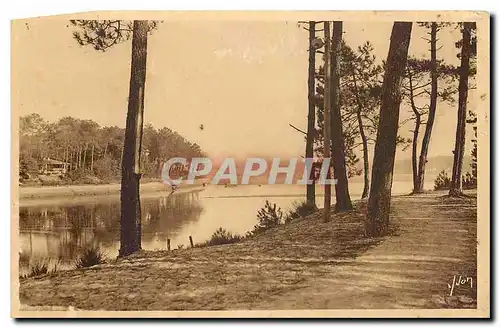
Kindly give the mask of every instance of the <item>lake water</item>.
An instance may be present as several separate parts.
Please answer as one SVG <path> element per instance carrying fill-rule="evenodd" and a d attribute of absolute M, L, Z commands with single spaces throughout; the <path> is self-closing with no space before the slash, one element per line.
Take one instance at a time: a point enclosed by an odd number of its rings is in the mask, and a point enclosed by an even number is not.
<path fill-rule="evenodd" d="M 189 236 L 193 236 L 194 243 L 206 241 L 217 228 L 222 227 L 234 233 L 243 234 L 251 230 L 257 222 L 257 211 L 264 206 L 266 199 L 285 210 L 289 209 L 293 202 L 305 200 L 305 186 L 287 185 L 252 185 L 229 187 L 210 185 L 203 189 L 165 195 L 152 194 L 142 197 L 142 248 L 147 250 L 166 249 L 167 239 L 171 239 L 171 246 L 173 250 L 180 245 L 189 246 Z M 79 253 L 87 246 L 98 245 L 108 257 L 113 258 L 118 255 L 120 230 L 119 231 L 120 212 L 119 195 L 112 196 L 76 198 L 54 202 L 44 202 L 45 205 L 25 203 L 21 202 L 19 222 L 20 226 L 20 245 L 21 273 L 27 268 L 30 259 L 37 258 L 59 259 L 63 266 L 71 266 Z M 411 183 L 407 177 L 399 180 L 396 176 L 393 183 L 393 195 L 409 193 L 411 189 Z M 351 196 L 353 200 L 361 198 L 362 181 L 350 181 Z M 322 207 L 322 188 L 317 187 L 317 204 Z M 433 187 L 431 182 L 427 187 Z"/>

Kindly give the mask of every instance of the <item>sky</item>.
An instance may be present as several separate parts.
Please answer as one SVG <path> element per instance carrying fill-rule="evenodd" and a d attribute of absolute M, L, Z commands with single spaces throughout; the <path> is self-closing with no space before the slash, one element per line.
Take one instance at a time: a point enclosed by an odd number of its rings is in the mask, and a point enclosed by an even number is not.
<path fill-rule="evenodd" d="M 307 123 L 307 100 L 308 32 L 297 26 L 297 22 L 255 21 L 165 21 L 149 36 L 145 101 L 145 120 L 157 128 L 167 126 L 200 145 L 211 157 L 275 156 L 292 157 L 304 155 L 304 136 L 288 126 L 292 124 L 305 130 Z M 14 24 L 12 30 L 12 72 L 13 104 L 20 115 L 38 113 L 48 120 L 55 121 L 64 116 L 92 119 L 102 125 L 125 126 L 130 69 L 131 41 L 126 41 L 104 52 L 97 52 L 89 46 L 80 46 L 72 37 L 73 26 L 64 18 L 39 18 Z M 344 22 L 344 38 L 351 47 L 356 47 L 369 40 L 374 47 L 376 56 L 379 61 L 387 57 L 392 26 L 391 22 L 361 21 Z M 454 145 L 457 107 L 439 103 L 428 156 L 450 155 Z M 437 57 L 458 66 L 454 44 L 461 36 L 458 30 L 446 29 L 439 32 L 439 46 L 443 46 Z M 424 38 L 426 30 L 413 24 L 409 54 L 420 57 L 429 57 L 428 45 Z M 400 134 L 409 137 L 411 128 L 411 123 L 400 128 Z M 409 108 L 401 106 L 401 120 L 408 118 Z M 401 159 L 410 157 L 410 151 L 398 151 L 397 157 Z M 474 92 L 470 93 L 469 102 L 474 102 Z M 467 141 L 466 154 L 471 147 Z M 202 123 L 205 129 L 198 129 Z"/>

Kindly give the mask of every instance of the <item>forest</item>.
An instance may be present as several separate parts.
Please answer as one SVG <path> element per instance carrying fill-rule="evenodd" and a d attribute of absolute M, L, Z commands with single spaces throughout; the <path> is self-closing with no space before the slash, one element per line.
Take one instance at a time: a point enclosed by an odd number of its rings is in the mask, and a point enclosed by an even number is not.
<path fill-rule="evenodd" d="M 330 68 L 330 77 L 337 75 L 337 79 L 330 82 L 338 93 L 329 96 L 333 100 L 338 99 L 338 119 L 333 119 L 335 113 L 331 112 L 330 131 L 339 133 L 336 137 L 330 136 L 332 140 L 342 140 L 336 147 L 332 144 L 330 152 L 345 150 L 337 155 L 345 158 L 345 169 L 348 178 L 357 175 L 364 175 L 363 199 L 368 196 L 370 185 L 370 160 L 379 127 L 381 99 L 386 63 L 385 58 L 378 65 L 372 44 L 368 40 L 361 46 L 352 49 L 340 36 L 336 49 L 331 51 L 330 61 L 335 62 Z M 396 138 L 396 146 L 411 153 L 411 169 L 413 177 L 413 193 L 419 193 L 424 191 L 425 168 L 437 110 L 439 104 L 458 105 L 459 84 L 461 67 L 449 64 L 438 58 L 438 53 L 442 46 L 438 47 L 438 33 L 448 33 L 452 30 L 460 28 L 461 24 L 421 22 L 414 27 L 425 30 L 429 47 L 428 54 L 421 57 L 409 56 L 400 78 L 401 109 L 406 108 L 410 111 L 406 118 L 398 121 L 398 129 L 404 127 L 411 130 L 411 137 L 403 137 L 398 134 Z M 311 21 L 298 23 L 309 32 L 310 47 L 309 54 L 309 92 L 308 133 L 292 125 L 298 131 L 306 135 L 306 157 L 310 157 L 313 153 L 321 159 L 324 155 L 324 93 L 325 79 L 324 38 L 325 32 L 318 22 Z M 472 126 L 475 135 L 468 140 L 472 143 L 471 160 L 472 158 L 471 172 L 464 173 L 470 168 L 464 168 L 463 183 L 467 189 L 475 188 L 477 176 L 476 164 L 477 158 L 477 120 L 474 109 L 468 109 L 466 122 Z M 471 78 L 469 88 L 474 90 L 475 60 L 475 36 L 471 36 L 471 60 L 468 74 Z M 446 186 L 447 172 L 443 171 L 437 181 L 436 189 L 444 189 L 449 187 L 449 180 Z M 457 56 L 459 59 L 462 40 L 456 40 Z M 342 35 L 342 25 L 337 25 L 339 29 Z M 322 58 L 316 58 L 315 54 L 321 54 Z M 310 194 L 309 200 L 313 200 L 314 196 Z M 339 166 L 339 171 L 345 170 Z"/>
<path fill-rule="evenodd" d="M 477 178 L 477 118 L 473 108 L 467 111 L 467 99 L 469 91 L 475 88 L 477 45 L 474 23 L 458 23 L 420 22 L 416 24 L 408 22 L 395 22 L 392 31 L 388 55 L 381 65 L 376 64 L 373 48 L 369 41 L 356 49 L 352 49 L 343 41 L 343 22 L 298 22 L 309 34 L 308 124 L 306 132 L 295 128 L 306 135 L 306 157 L 311 157 L 314 153 L 321 158 L 332 158 L 332 173 L 337 182 L 335 186 L 335 212 L 352 210 L 348 177 L 362 172 L 364 179 L 363 198 L 368 197 L 366 235 L 381 236 L 387 233 L 396 146 L 411 147 L 413 186 L 413 194 L 424 192 L 425 168 L 438 105 L 446 102 L 457 107 L 457 122 L 452 177 L 448 178 L 446 172 L 441 172 L 437 179 L 435 189 L 449 189 L 450 196 L 460 196 L 464 187 L 475 187 Z M 438 59 L 438 35 L 447 29 L 460 29 L 463 39 L 455 41 L 456 54 L 460 61 L 460 66 L 453 66 Z M 410 57 L 408 52 L 413 28 L 425 29 L 429 53 L 423 58 Z M 463 165 L 467 123 L 473 125 L 472 173 L 462 174 L 467 170 Z M 324 221 L 329 220 L 331 202 L 331 186 L 324 186 Z M 398 132 L 400 125 L 412 124 L 412 138 L 402 138 Z M 412 111 L 408 119 L 401 120 L 400 109 L 405 102 Z M 358 159 L 355 150 L 361 147 L 363 166 L 362 171 L 354 169 Z M 315 187 L 307 188 L 307 201 L 315 203 Z M 372 168 L 370 168 L 369 144 L 374 144 Z M 317 65 L 316 53 L 323 54 Z M 422 128 L 425 133 L 420 137 Z"/>
<path fill-rule="evenodd" d="M 48 122 L 38 114 L 34 113 L 20 117 L 19 131 L 20 135 L 20 180 L 26 184 L 38 184 L 38 174 L 44 160 L 48 158 L 65 162 L 69 164 L 68 172 L 64 176 L 42 179 L 42 185 L 55 184 L 101 183 L 118 182 L 120 178 L 121 162 L 124 147 L 124 129 L 116 126 L 101 126 L 96 122 L 90 119 L 84 120 L 72 117 L 64 117 L 55 122 Z M 188 158 L 205 156 L 200 146 L 187 140 L 179 134 L 166 127 L 156 129 L 150 124 L 146 124 L 143 131 L 142 162 L 142 173 L 145 178 L 158 179 L 161 174 L 162 165 L 165 160 L 174 156 L 182 156 Z"/>

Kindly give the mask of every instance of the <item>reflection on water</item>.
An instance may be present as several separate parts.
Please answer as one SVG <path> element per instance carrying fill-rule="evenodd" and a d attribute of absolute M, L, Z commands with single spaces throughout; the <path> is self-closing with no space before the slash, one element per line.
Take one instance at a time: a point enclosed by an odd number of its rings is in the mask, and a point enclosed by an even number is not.
<path fill-rule="evenodd" d="M 37 206 L 21 207 L 19 220 L 20 228 L 21 266 L 27 266 L 30 258 L 45 258 L 60 259 L 63 264 L 71 264 L 79 253 L 87 246 L 98 245 L 108 257 L 116 257 L 119 249 L 120 223 L 120 203 L 114 198 L 104 202 L 97 201 L 79 205 Z M 148 198 L 142 200 L 142 244 L 144 249 L 165 248 L 167 238 L 174 240 L 184 225 L 198 221 L 203 210 L 199 200 L 199 192 L 184 193 L 174 194 L 168 197 Z"/>
<path fill-rule="evenodd" d="M 304 200 L 304 186 L 290 185 L 249 185 L 226 188 L 222 186 L 209 186 L 205 189 L 169 195 L 149 195 L 141 199 L 142 213 L 142 248 L 147 250 L 166 249 L 167 239 L 171 239 L 171 245 L 174 250 L 179 245 L 189 245 L 189 236 L 193 236 L 194 243 L 206 241 L 217 228 L 222 227 L 234 233 L 243 234 L 252 229 L 256 222 L 256 213 L 264 204 L 266 200 L 277 204 L 286 211 L 294 201 Z M 77 255 L 87 246 L 98 245 L 110 259 L 118 256 L 120 229 L 120 210 L 119 195 L 110 198 L 99 197 L 88 200 L 71 201 L 58 205 L 51 203 L 47 205 L 22 205 L 20 209 L 20 237 L 21 271 L 25 270 L 29 263 L 29 258 L 43 258 L 60 259 L 63 267 L 72 265 Z M 411 183 L 394 181 L 392 194 L 405 193 L 411 191 Z M 350 186 L 352 199 L 359 199 L 363 183 L 350 182 Z M 317 192 L 317 204 L 322 207 L 323 200 L 319 186 Z"/>

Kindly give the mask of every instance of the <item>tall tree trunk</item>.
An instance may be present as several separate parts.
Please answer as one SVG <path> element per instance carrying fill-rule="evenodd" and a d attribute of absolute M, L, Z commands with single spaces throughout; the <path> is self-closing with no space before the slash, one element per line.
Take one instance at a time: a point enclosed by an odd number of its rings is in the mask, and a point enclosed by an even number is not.
<path fill-rule="evenodd" d="M 85 171 L 86 167 L 86 156 L 88 148 L 88 143 L 86 143 L 85 146 L 83 154 L 83 160 L 82 164 L 83 162 L 82 166 Z"/>
<path fill-rule="evenodd" d="M 363 160 L 363 168 L 364 182 L 362 195 L 362 199 L 368 197 L 369 187 L 369 159 L 368 146 L 368 142 L 364 129 L 361 114 L 358 110 L 357 117 L 360 134 L 362 140 Z"/>
<path fill-rule="evenodd" d="M 123 146 L 121 148 L 120 163 L 124 162 L 123 161 L 124 150 L 125 144 L 123 144 Z"/>
<path fill-rule="evenodd" d="M 119 257 L 126 256 L 135 252 L 141 249 L 141 210 L 139 190 L 140 182 L 140 158 L 142 138 L 145 82 L 146 74 L 147 44 L 148 21 L 134 21 L 133 26 L 132 52 L 131 71 L 129 93 L 129 97 L 122 162 L 121 201 L 120 242 L 120 246 Z"/>
<path fill-rule="evenodd" d="M 79 169 L 81 166 L 81 148 L 79 144 L 77 154 L 77 168 Z"/>
<path fill-rule="evenodd" d="M 334 179 L 336 180 L 335 189 L 336 204 L 335 207 L 336 211 L 343 211 L 352 210 L 352 205 L 349 193 L 345 159 L 345 148 L 341 118 L 340 103 L 340 51 L 342 39 L 342 32 L 343 24 L 340 20 L 333 22 L 333 33 L 331 55 L 330 75 L 331 81 L 331 122 L 332 155 L 334 174 Z"/>
<path fill-rule="evenodd" d="M 66 173 L 71 169 L 71 165 L 69 157 L 70 156 L 69 149 L 68 145 L 66 143 L 65 154 L 65 160 L 64 160 L 66 164 L 65 163 Z"/>
<path fill-rule="evenodd" d="M 437 105 L 438 80 L 437 65 L 437 51 L 436 47 L 437 43 L 437 23 L 433 22 L 431 25 L 431 38 L 430 42 L 431 48 L 431 90 L 429 112 L 420 152 L 418 171 L 418 183 L 417 188 L 413 193 L 421 192 L 423 191 L 425 179 L 425 168 L 427 161 L 428 150 L 435 118 Z"/>
<path fill-rule="evenodd" d="M 64 152 L 64 158 L 63 160 L 66 164 L 68 161 L 68 147 L 69 146 L 65 145 Z"/>
<path fill-rule="evenodd" d="M 354 67 L 351 62 L 352 78 L 353 78 L 354 92 L 358 109 L 356 113 L 360 135 L 362 140 L 363 156 L 363 163 L 364 183 L 362 195 L 362 199 L 368 197 L 369 187 L 369 161 L 368 144 L 368 140 L 364 130 L 364 127 L 361 113 L 363 108 L 359 94 L 357 86 L 357 81 L 355 72 Z"/>
<path fill-rule="evenodd" d="M 82 168 L 83 167 L 82 163 L 83 165 L 83 147 L 80 147 L 79 160 L 79 168 Z"/>
<path fill-rule="evenodd" d="M 331 102 L 330 93 L 330 54 L 331 50 L 330 29 L 330 23 L 325 20 L 324 25 L 325 53 L 324 56 L 324 136 L 324 160 L 330 159 L 330 144 L 331 140 L 330 135 L 330 100 Z M 329 220 L 331 207 L 331 185 L 325 182 L 324 189 L 324 208 L 323 219 L 325 223 Z M 327 178 L 330 178 L 330 173 L 331 169 L 329 165 L 328 170 Z"/>
<path fill-rule="evenodd" d="M 382 89 L 381 103 L 379 123 L 374 153 L 374 158 L 372 170 L 372 177 L 365 230 L 367 236 L 376 237 L 386 235 L 388 231 L 391 196 L 391 192 L 398 126 L 401 97 L 401 84 L 402 78 L 406 65 L 412 27 L 412 22 L 395 22 L 392 31 L 389 51 L 386 64 Z"/>
<path fill-rule="evenodd" d="M 306 159 L 313 159 L 314 145 L 315 123 L 315 58 L 316 50 L 312 44 L 315 37 L 315 21 L 309 21 L 309 56 L 308 79 L 308 119 L 306 143 Z M 307 184 L 306 189 L 306 199 L 308 203 L 315 205 L 315 184 L 313 179 L 313 184 Z"/>
<path fill-rule="evenodd" d="M 410 102 L 412 110 L 415 116 L 415 127 L 413 132 L 412 149 L 412 165 L 413 187 L 413 193 L 420 193 L 419 189 L 418 166 L 417 154 L 418 142 L 419 131 L 421 124 L 421 118 L 422 114 L 418 110 L 414 101 L 414 95 L 412 77 L 411 70 L 409 69 L 407 70 L 409 82 L 410 96 Z"/>
<path fill-rule="evenodd" d="M 94 155 L 94 150 L 95 146 L 96 145 L 92 144 L 91 155 L 91 161 L 90 170 L 93 172 Z"/>
<path fill-rule="evenodd" d="M 462 194 L 462 168 L 465 143 L 466 121 L 468 89 L 468 79 L 470 66 L 471 46 L 471 31 L 473 27 L 473 23 L 463 23 L 462 37 L 461 61 L 459 83 L 459 90 L 458 109 L 456 135 L 452 176 L 449 194 L 451 196 L 458 196 Z"/>
<path fill-rule="evenodd" d="M 417 114 L 415 121 L 415 125 L 413 133 L 412 148 L 412 164 L 413 186 L 413 194 L 421 192 L 418 175 L 417 151 L 418 142 L 419 130 L 421 123 L 421 118 L 420 114 Z"/>

